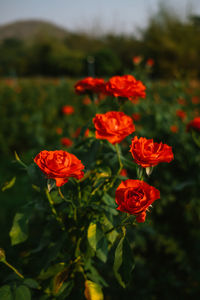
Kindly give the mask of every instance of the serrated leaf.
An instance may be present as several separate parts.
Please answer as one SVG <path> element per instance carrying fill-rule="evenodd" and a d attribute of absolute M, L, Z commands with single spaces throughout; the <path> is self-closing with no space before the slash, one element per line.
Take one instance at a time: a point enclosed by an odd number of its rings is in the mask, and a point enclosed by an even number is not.
<path fill-rule="evenodd" d="M 3 187 L 2 188 L 2 192 L 3 192 L 8 189 L 9 189 L 15 184 L 16 178 L 17 177 L 13 177 L 10 181 L 4 183 Z"/>
<path fill-rule="evenodd" d="M 103 300 L 104 298 L 103 294 L 102 289 L 98 284 L 89 280 L 86 280 L 85 283 L 85 289 L 84 294 L 86 299 L 89 300 Z"/>
<path fill-rule="evenodd" d="M 25 241 L 28 237 L 28 227 L 27 225 L 28 221 L 26 216 L 22 213 L 17 213 L 14 218 L 13 224 L 9 234 L 11 239 L 11 243 L 12 245 L 16 245 Z"/>
<path fill-rule="evenodd" d="M 0 299 L 5 300 L 12 300 L 14 299 L 12 295 L 11 288 L 9 285 L 5 285 L 1 287 L 0 288 Z"/>
<path fill-rule="evenodd" d="M 16 290 L 15 295 L 15 300 L 31 300 L 31 294 L 29 289 L 27 289 L 29 288 L 23 285 L 19 286 Z"/>

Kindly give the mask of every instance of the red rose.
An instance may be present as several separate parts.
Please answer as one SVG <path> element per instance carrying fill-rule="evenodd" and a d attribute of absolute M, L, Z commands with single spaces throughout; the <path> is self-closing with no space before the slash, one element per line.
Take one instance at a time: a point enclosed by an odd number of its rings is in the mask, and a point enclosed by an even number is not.
<path fill-rule="evenodd" d="M 64 146 L 68 147 L 72 145 L 73 143 L 69 138 L 65 137 L 64 136 L 61 140 L 61 144 Z"/>
<path fill-rule="evenodd" d="M 74 155 L 62 150 L 50 151 L 42 150 L 34 159 L 34 161 L 48 178 L 54 179 L 56 180 L 56 184 L 57 186 L 61 186 L 65 184 L 68 180 L 69 177 L 74 177 L 78 179 L 81 179 L 84 175 L 85 174 L 81 171 L 84 169 L 84 166 L 78 158 Z"/>
<path fill-rule="evenodd" d="M 195 118 L 191 121 L 189 122 L 187 126 L 187 130 L 193 129 L 197 131 L 200 131 L 200 117 L 197 117 Z"/>
<path fill-rule="evenodd" d="M 115 200 L 118 205 L 118 210 L 131 214 L 136 215 L 137 219 L 136 217 L 137 222 L 143 222 L 145 221 L 146 213 L 147 208 L 156 200 L 160 198 L 160 193 L 157 189 L 143 181 L 137 180 L 127 179 L 129 180 L 123 181 L 121 182 L 116 191 L 115 196 Z"/>
<path fill-rule="evenodd" d="M 186 112 L 185 112 L 182 110 L 177 110 L 176 113 L 176 117 L 177 115 L 180 119 L 184 120 L 186 117 Z"/>
<path fill-rule="evenodd" d="M 63 114 L 70 115 L 74 113 L 74 107 L 69 105 L 66 105 L 62 107 L 62 110 Z"/>
<path fill-rule="evenodd" d="M 88 77 L 84 79 L 77 82 L 75 86 L 75 90 L 77 94 L 83 94 L 91 92 L 94 93 L 99 93 L 104 92 L 105 88 L 105 84 L 104 79 L 98 78 Z"/>
<path fill-rule="evenodd" d="M 161 143 L 154 143 L 153 139 L 147 139 L 142 137 L 138 139 L 136 135 L 132 140 L 131 148 L 130 151 L 136 163 L 140 165 L 145 168 L 148 167 L 155 166 L 160 163 L 163 162 L 167 162 L 169 163 L 174 158 L 173 154 L 172 149 L 171 147 L 165 144 Z"/>
<path fill-rule="evenodd" d="M 127 98 L 130 100 L 140 97 L 144 98 L 146 96 L 145 91 L 146 88 L 141 81 L 137 80 L 131 75 L 125 75 L 123 76 L 115 76 L 109 79 L 109 80 L 106 84 L 106 92 L 107 94 L 112 96 L 119 97 Z"/>
<path fill-rule="evenodd" d="M 133 62 L 133 64 L 138 65 L 141 63 L 142 59 L 142 57 L 140 56 L 134 56 L 132 60 Z"/>
<path fill-rule="evenodd" d="M 176 125 L 171 125 L 170 128 L 171 132 L 176 133 L 177 133 L 179 129 L 178 128 Z"/>
<path fill-rule="evenodd" d="M 151 58 L 149 58 L 146 62 L 146 66 L 151 67 L 154 65 L 154 60 Z"/>
<path fill-rule="evenodd" d="M 93 122 L 95 126 L 96 130 L 96 138 L 99 139 L 104 139 L 108 140 L 111 144 L 119 143 L 127 136 L 131 134 L 131 133 L 135 131 L 135 127 L 131 118 L 122 112 L 111 111 L 104 114 L 96 114 L 95 118 L 93 118 Z"/>

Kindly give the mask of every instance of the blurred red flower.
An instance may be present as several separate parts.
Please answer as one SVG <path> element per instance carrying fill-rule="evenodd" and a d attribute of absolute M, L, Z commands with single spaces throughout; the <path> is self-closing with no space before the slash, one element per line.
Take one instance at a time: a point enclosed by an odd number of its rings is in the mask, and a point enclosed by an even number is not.
<path fill-rule="evenodd" d="M 105 84 L 104 79 L 99 78 L 87 77 L 82 80 L 78 81 L 75 85 L 75 91 L 77 94 L 94 93 L 104 93 L 105 88 Z"/>
<path fill-rule="evenodd" d="M 70 138 L 64 137 L 61 139 L 61 144 L 64 146 L 68 147 L 72 145 L 73 144 L 72 140 L 68 139 Z"/>
<path fill-rule="evenodd" d="M 176 113 L 176 117 L 177 115 L 180 119 L 184 120 L 186 117 L 186 112 L 185 112 L 182 110 L 177 110 Z"/>
<path fill-rule="evenodd" d="M 63 114 L 68 115 L 70 115 L 74 113 L 74 107 L 70 105 L 66 105 L 62 107 L 62 110 Z"/>
<path fill-rule="evenodd" d="M 146 94 L 145 92 L 146 88 L 141 81 L 137 80 L 131 75 L 125 75 L 123 76 L 117 76 L 111 77 L 107 83 L 106 84 L 106 93 L 109 95 L 116 97 L 120 97 L 127 98 L 130 100 L 140 97 L 145 99 Z"/>
<path fill-rule="evenodd" d="M 197 117 L 195 118 L 187 124 L 187 130 L 193 129 L 197 131 L 200 131 L 200 117 Z"/>

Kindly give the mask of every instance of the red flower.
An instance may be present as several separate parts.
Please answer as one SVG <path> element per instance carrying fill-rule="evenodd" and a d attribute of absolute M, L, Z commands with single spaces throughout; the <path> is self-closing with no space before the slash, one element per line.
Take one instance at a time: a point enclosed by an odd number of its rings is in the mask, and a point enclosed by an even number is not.
<path fill-rule="evenodd" d="M 67 106 L 63 106 L 62 109 L 63 114 L 70 115 L 74 113 L 74 107 L 69 105 L 65 105 Z"/>
<path fill-rule="evenodd" d="M 168 163 L 172 161 L 174 157 L 173 155 L 172 148 L 169 146 L 165 144 L 161 143 L 155 143 L 154 144 L 153 139 L 147 139 L 142 137 L 138 139 L 137 135 L 132 140 L 131 148 L 130 151 L 136 163 L 140 165 L 145 168 L 148 167 L 155 166 L 162 162 L 168 162 Z"/>
<path fill-rule="evenodd" d="M 186 117 L 186 113 L 182 110 L 178 110 L 177 109 L 176 114 L 180 119 L 184 120 Z"/>
<path fill-rule="evenodd" d="M 127 98 L 130 100 L 140 97 L 144 99 L 146 95 L 145 90 L 146 88 L 141 81 L 137 80 L 131 75 L 125 75 L 123 76 L 115 76 L 109 79 L 109 80 L 106 84 L 106 92 L 107 94 L 112 96 L 119 97 Z"/>
<path fill-rule="evenodd" d="M 177 102 L 181 105 L 186 105 L 186 100 L 182 98 L 178 98 L 180 99 L 177 99 Z"/>
<path fill-rule="evenodd" d="M 197 117 L 195 118 L 191 121 L 189 122 L 187 126 L 187 130 L 193 129 L 197 131 L 200 131 L 200 117 Z"/>
<path fill-rule="evenodd" d="M 154 60 L 151 58 L 149 58 L 146 62 L 146 66 L 151 67 L 154 65 Z"/>
<path fill-rule="evenodd" d="M 64 146 L 68 147 L 72 145 L 73 143 L 69 138 L 65 137 L 64 136 L 61 140 L 61 144 Z"/>
<path fill-rule="evenodd" d="M 59 127 L 56 128 L 56 133 L 59 135 L 61 135 L 63 131 L 63 129 Z"/>
<path fill-rule="evenodd" d="M 81 129 L 81 127 L 78 127 L 73 136 L 76 138 L 80 135 Z M 89 136 L 89 131 L 88 127 L 85 131 L 84 136 L 87 137 Z"/>
<path fill-rule="evenodd" d="M 42 150 L 34 159 L 34 161 L 48 178 L 54 179 L 56 180 L 56 184 L 57 186 L 61 186 L 65 184 L 68 180 L 69 177 L 73 177 L 77 179 L 81 179 L 84 175 L 83 171 L 84 167 L 84 166 L 78 158 L 74 155 L 62 150 L 50 151 Z"/>
<path fill-rule="evenodd" d="M 133 60 L 133 62 L 135 65 L 139 65 L 142 60 L 142 57 L 140 56 L 134 56 L 132 60 Z"/>
<path fill-rule="evenodd" d="M 120 173 L 121 176 L 127 177 L 127 170 L 126 169 L 122 169 Z"/>
<path fill-rule="evenodd" d="M 105 89 L 105 84 L 104 79 L 98 78 L 88 77 L 84 79 L 79 81 L 75 84 L 75 92 L 78 94 L 93 93 L 103 93 Z"/>
<path fill-rule="evenodd" d="M 136 218 L 137 222 L 144 222 L 146 217 L 146 211 L 151 204 L 156 200 L 160 198 L 160 194 L 159 190 L 158 190 L 152 186 L 149 185 L 143 181 L 137 180 L 133 180 L 129 179 L 125 181 L 122 181 L 120 185 L 118 187 L 115 194 L 115 200 L 118 205 L 117 209 L 123 212 L 131 214 L 136 215 Z"/>
<path fill-rule="evenodd" d="M 104 139 L 108 140 L 111 144 L 119 143 L 127 136 L 131 134 L 131 133 L 135 131 L 135 127 L 131 118 L 122 112 L 111 111 L 104 114 L 96 114 L 95 118 L 93 118 L 93 122 L 95 126 L 96 130 L 96 138 L 99 139 Z"/>
<path fill-rule="evenodd" d="M 132 117 L 134 121 L 138 121 L 142 118 L 141 117 L 140 113 L 134 113 L 133 112 Z"/>
<path fill-rule="evenodd" d="M 198 104 L 200 102 L 200 98 L 197 96 L 193 96 L 191 100 L 193 104 Z"/>
<path fill-rule="evenodd" d="M 84 105 L 88 105 L 91 104 L 91 100 L 87 95 L 85 98 L 84 96 L 83 103 Z"/>
<path fill-rule="evenodd" d="M 170 128 L 171 132 L 176 133 L 178 132 L 178 127 L 176 125 L 172 125 Z"/>

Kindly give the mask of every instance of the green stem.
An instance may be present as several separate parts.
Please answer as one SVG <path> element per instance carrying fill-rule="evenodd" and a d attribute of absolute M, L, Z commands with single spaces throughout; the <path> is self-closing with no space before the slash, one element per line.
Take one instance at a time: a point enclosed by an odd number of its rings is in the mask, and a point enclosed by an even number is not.
<path fill-rule="evenodd" d="M 19 272 L 19 271 L 5 260 L 3 261 L 2 262 L 15 272 L 17 275 L 23 279 L 24 279 L 24 276 L 20 273 Z"/>
<path fill-rule="evenodd" d="M 45 190 L 48 201 L 53 215 L 54 215 L 56 219 L 60 225 L 62 230 L 63 230 L 64 232 L 65 228 L 63 224 L 62 220 L 58 215 L 54 206 L 53 200 L 52 199 L 48 190 L 47 189 Z"/>
<path fill-rule="evenodd" d="M 119 165 L 118 175 L 119 174 L 120 174 L 121 171 L 123 167 L 123 165 L 120 157 L 120 153 L 119 144 L 115 144 L 116 151 L 118 159 Z"/>

